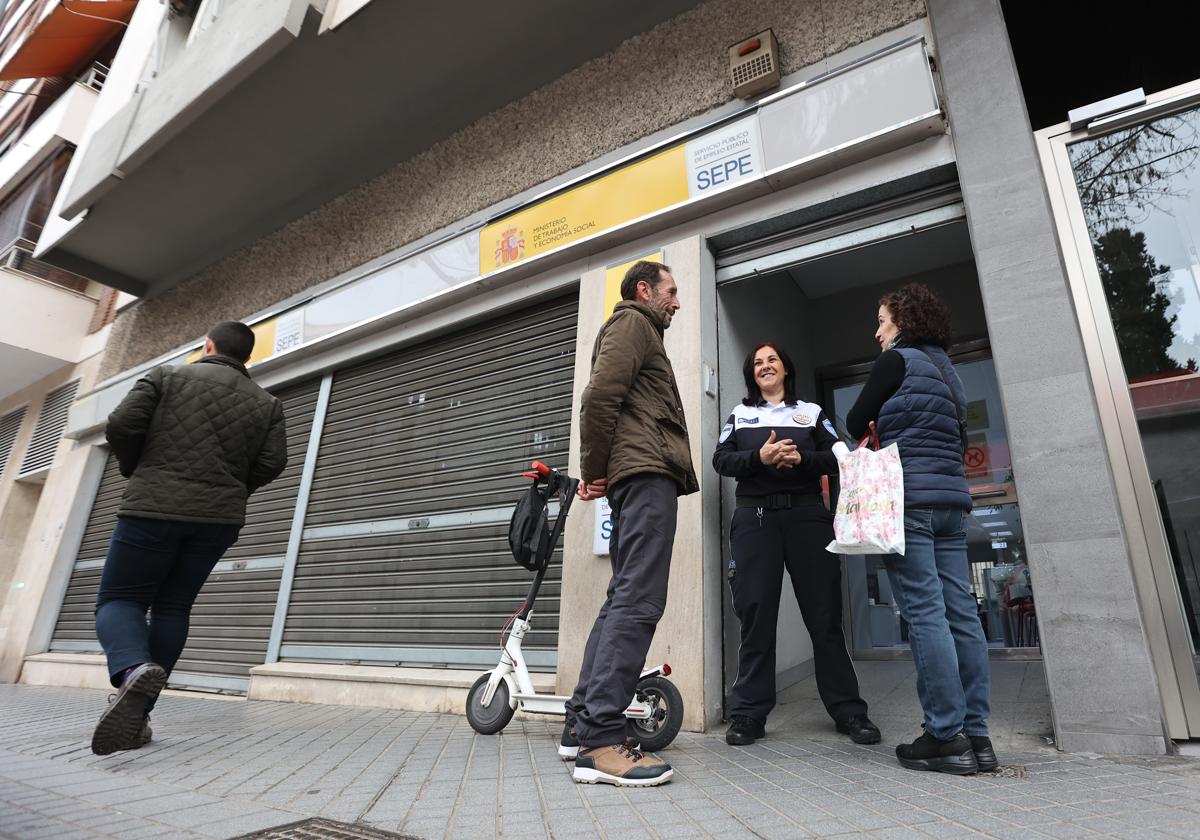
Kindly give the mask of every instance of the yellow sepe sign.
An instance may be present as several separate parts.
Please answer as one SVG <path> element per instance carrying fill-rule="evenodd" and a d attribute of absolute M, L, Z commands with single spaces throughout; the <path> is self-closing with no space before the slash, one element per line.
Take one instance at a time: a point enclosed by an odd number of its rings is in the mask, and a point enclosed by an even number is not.
<path fill-rule="evenodd" d="M 487 274 L 687 200 L 689 196 L 685 147 L 680 145 L 552 197 L 534 206 L 488 225 L 480 231 L 480 274 Z"/>
<path fill-rule="evenodd" d="M 255 336 L 255 346 L 250 358 L 246 363 L 248 366 L 275 355 L 276 331 L 276 324 L 277 318 L 271 318 L 250 326 Z M 201 358 L 203 354 L 203 346 L 186 357 L 186 363 L 190 364 Z"/>
<path fill-rule="evenodd" d="M 604 316 L 606 320 L 613 312 L 616 304 L 621 300 L 620 285 L 627 271 L 640 260 L 663 264 L 664 258 L 663 250 L 659 249 L 639 257 L 606 268 L 604 291 L 605 296 L 604 305 Z"/>

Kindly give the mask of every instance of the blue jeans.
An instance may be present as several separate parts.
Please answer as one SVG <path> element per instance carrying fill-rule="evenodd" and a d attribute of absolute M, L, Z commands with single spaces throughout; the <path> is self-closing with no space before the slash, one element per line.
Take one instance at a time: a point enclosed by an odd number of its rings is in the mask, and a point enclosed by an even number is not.
<path fill-rule="evenodd" d="M 159 664 L 170 674 L 186 644 L 191 608 L 202 586 L 221 556 L 236 542 L 241 527 L 236 525 L 120 517 L 112 536 L 99 587 L 96 610 L 96 633 L 107 657 L 110 682 L 119 687 L 121 671 L 150 661 Z"/>
<path fill-rule="evenodd" d="M 905 553 L 884 558 L 897 605 L 909 628 L 909 637 L 916 670 L 918 695 L 924 712 L 925 730 L 934 737 L 945 741 L 963 730 L 968 736 L 986 736 L 988 732 L 990 674 L 986 639 L 978 615 L 977 602 L 970 589 L 965 531 L 965 510 L 941 506 L 908 508 L 905 512 Z"/>

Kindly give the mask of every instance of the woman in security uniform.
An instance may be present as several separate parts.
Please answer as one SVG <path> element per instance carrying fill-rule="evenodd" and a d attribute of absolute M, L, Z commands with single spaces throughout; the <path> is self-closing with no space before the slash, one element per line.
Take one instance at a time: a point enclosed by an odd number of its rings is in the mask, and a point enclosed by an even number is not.
<path fill-rule="evenodd" d="M 741 625 L 738 671 L 732 691 L 727 743 L 745 746 L 764 736 L 766 718 L 776 703 L 776 633 L 783 572 L 786 568 L 814 649 L 815 675 L 820 696 L 838 731 L 863 744 L 879 743 L 881 731 L 869 720 L 842 631 L 841 558 L 824 549 L 833 538 L 832 516 L 821 501 L 820 476 L 837 472 L 835 447 L 845 448 L 819 405 L 797 399 L 793 364 L 787 354 L 774 343 L 761 343 L 746 357 L 743 372 L 748 396 L 735 406 L 720 434 L 712 462 L 717 473 L 737 479 L 737 503 L 731 527 L 728 575 L 734 608 Z"/>

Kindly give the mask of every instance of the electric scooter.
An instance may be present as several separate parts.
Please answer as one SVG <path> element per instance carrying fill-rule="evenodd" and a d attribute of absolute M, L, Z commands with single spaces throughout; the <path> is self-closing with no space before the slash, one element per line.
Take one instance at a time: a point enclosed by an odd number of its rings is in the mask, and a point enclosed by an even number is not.
<path fill-rule="evenodd" d="M 521 651 L 522 641 L 531 627 L 533 607 L 548 567 L 549 556 L 560 540 L 579 481 L 535 461 L 525 476 L 533 480 L 534 491 L 547 510 L 555 500 L 558 506 L 552 527 L 548 527 L 534 566 L 535 576 L 524 603 L 510 619 L 511 630 L 502 636 L 503 650 L 496 668 L 480 676 L 468 692 L 466 714 L 471 727 L 480 734 L 494 734 L 504 729 L 518 709 L 527 713 L 565 717 L 566 696 L 537 694 Z M 671 672 L 670 665 L 665 663 L 643 670 L 625 713 L 641 749 L 650 753 L 667 747 L 679 732 L 683 718 L 683 701 L 680 692 L 667 677 Z M 528 558 L 522 559 L 514 548 L 514 556 L 519 564 L 528 568 Z"/>

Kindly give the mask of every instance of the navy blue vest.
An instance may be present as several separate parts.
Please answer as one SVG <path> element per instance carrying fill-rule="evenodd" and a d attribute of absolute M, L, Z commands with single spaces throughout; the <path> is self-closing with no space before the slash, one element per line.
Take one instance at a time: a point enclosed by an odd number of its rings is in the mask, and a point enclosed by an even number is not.
<path fill-rule="evenodd" d="M 964 388 L 944 350 L 932 345 L 917 348 L 895 347 L 905 361 L 905 375 L 901 386 L 882 406 L 877 423 L 881 447 L 897 442 L 904 472 L 905 508 L 921 506 L 944 506 L 969 510 L 972 506 L 964 471 L 960 417 L 965 418 L 966 397 Z"/>

